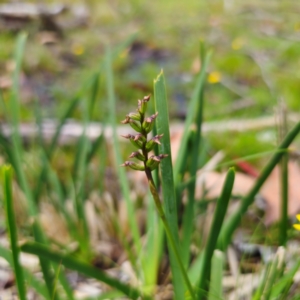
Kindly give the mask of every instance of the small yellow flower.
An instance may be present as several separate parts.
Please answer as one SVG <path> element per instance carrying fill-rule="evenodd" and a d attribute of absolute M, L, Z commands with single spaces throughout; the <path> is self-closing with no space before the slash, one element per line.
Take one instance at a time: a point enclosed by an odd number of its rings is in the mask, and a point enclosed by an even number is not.
<path fill-rule="evenodd" d="M 211 72 L 208 76 L 208 82 L 212 84 L 213 84 L 217 83 L 221 81 L 221 77 L 222 77 L 220 72 L 216 71 Z"/>
<path fill-rule="evenodd" d="M 300 22 L 298 22 L 294 24 L 294 31 L 299 32 L 300 30 Z"/>
<path fill-rule="evenodd" d="M 84 45 L 78 44 L 74 44 L 72 47 L 72 51 L 74 55 L 79 56 L 83 54 L 85 50 L 83 46 Z"/>
<path fill-rule="evenodd" d="M 125 50 L 121 52 L 119 56 L 121 57 L 119 58 L 126 58 L 128 56 L 130 49 L 131 48 L 129 48 L 125 49 Z"/>
<path fill-rule="evenodd" d="M 239 37 L 239 38 L 234 39 L 231 44 L 231 46 L 233 50 L 237 50 L 241 49 L 244 45 L 245 44 L 245 40 L 244 39 Z"/>
<path fill-rule="evenodd" d="M 295 229 L 300 231 L 300 224 L 294 224 L 293 226 Z M 300 214 L 297 214 L 296 217 L 299 222 L 300 222 Z"/>

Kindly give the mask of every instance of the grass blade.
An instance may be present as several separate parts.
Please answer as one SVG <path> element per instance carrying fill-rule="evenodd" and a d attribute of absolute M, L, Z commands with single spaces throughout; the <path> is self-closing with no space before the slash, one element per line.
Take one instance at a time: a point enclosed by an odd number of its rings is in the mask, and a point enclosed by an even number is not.
<path fill-rule="evenodd" d="M 215 250 L 212 259 L 211 270 L 211 278 L 209 290 L 208 300 L 220 300 L 224 299 L 223 296 L 223 292 L 222 281 L 223 277 L 224 257 L 224 253 L 218 250 Z"/>
<path fill-rule="evenodd" d="M 142 265 L 145 279 L 146 291 L 151 293 L 156 286 L 160 259 L 162 254 L 163 246 L 163 229 L 161 221 L 158 216 L 155 210 L 155 206 L 153 201 L 149 201 L 148 200 L 147 217 L 147 230 L 146 235 L 147 239 L 146 243 L 145 250 L 142 255 Z M 151 196 L 149 194 L 149 200 Z M 151 260 L 148 258 L 151 257 Z"/>
<path fill-rule="evenodd" d="M 185 121 L 184 129 L 181 142 L 180 147 L 175 165 L 174 170 L 174 174 L 175 184 L 176 186 L 180 178 L 180 174 L 186 157 L 187 145 L 189 137 L 189 132 L 192 124 L 195 119 L 195 113 L 197 109 L 199 99 L 199 95 L 200 95 L 204 85 L 206 77 L 206 70 L 210 59 L 211 53 L 209 53 L 205 56 L 201 70 L 199 76 L 198 75 L 196 86 L 192 96 L 191 101 L 188 108 L 187 117 Z"/>
<path fill-rule="evenodd" d="M 179 249 L 178 221 L 177 216 L 177 208 L 174 184 L 174 180 L 171 156 L 169 121 L 165 83 L 163 73 L 162 71 L 154 81 L 155 110 L 159 112 L 159 113 L 156 119 L 156 126 L 158 134 L 163 134 L 161 141 L 161 146 L 159 150 L 161 154 L 167 154 L 170 155 L 160 162 L 161 175 L 162 174 L 161 182 L 163 194 L 163 200 L 165 215 L 175 242 L 175 246 Z M 170 261 L 173 278 L 173 283 L 175 294 L 175 299 L 184 299 L 184 290 L 183 275 L 180 270 L 180 267 L 176 260 L 175 256 L 171 247 L 170 243 L 168 243 L 170 251 Z"/>
<path fill-rule="evenodd" d="M 96 268 L 69 255 L 65 255 L 49 249 L 47 246 L 38 243 L 28 242 L 21 246 L 21 251 L 39 256 L 40 257 L 50 260 L 58 264 L 61 264 L 70 269 L 75 270 L 91 278 L 94 278 L 99 280 L 124 293 L 126 295 L 132 299 L 136 299 L 141 296 L 140 292 L 136 289 L 127 285 L 112 277 L 108 275 L 104 272 Z"/>
<path fill-rule="evenodd" d="M 4 195 L 6 215 L 7 222 L 10 240 L 12 252 L 13 263 L 15 275 L 16 282 L 19 296 L 21 300 L 26 300 L 26 294 L 25 283 L 24 279 L 23 270 L 19 262 L 19 252 L 18 242 L 17 231 L 14 212 L 13 206 L 12 185 L 12 169 L 8 166 L 4 166 L 2 169 L 3 181 Z"/>
<path fill-rule="evenodd" d="M 183 262 L 187 270 L 190 259 L 190 246 L 192 233 L 193 229 L 194 219 L 194 205 L 196 184 L 196 180 L 192 180 L 188 187 L 188 201 L 184 211 L 182 229 L 182 256 Z M 204 79 L 198 92 L 200 93 L 197 96 L 198 99 L 196 108 L 195 123 L 196 127 L 195 131 L 192 131 L 190 136 L 192 153 L 189 158 L 189 174 L 190 178 L 196 178 L 196 175 L 198 168 L 200 144 L 201 142 L 201 132 L 203 116 L 204 94 Z M 205 55 L 204 46 L 201 42 L 201 52 L 200 54 L 202 58 L 201 63 L 202 64 L 204 63 Z"/>
<path fill-rule="evenodd" d="M 211 273 L 211 259 L 215 249 L 216 249 L 217 240 L 224 220 L 231 194 L 234 182 L 235 174 L 234 169 L 230 168 L 227 174 L 223 187 L 222 192 L 217 202 L 212 224 L 208 239 L 206 246 L 204 250 L 203 259 L 203 263 L 200 270 L 199 291 L 199 295 L 198 299 L 202 299 L 204 293 L 208 291 Z"/>
<path fill-rule="evenodd" d="M 25 173 L 22 166 L 23 160 L 23 149 L 19 132 L 19 109 L 20 111 L 19 102 L 19 72 L 21 68 L 21 64 L 26 40 L 26 34 L 19 34 L 17 41 L 15 57 L 16 64 L 16 68 L 13 75 L 13 87 L 10 99 L 9 108 L 9 117 L 12 121 L 13 128 L 12 133 L 12 146 L 14 161 L 15 172 L 16 172 L 19 182 L 21 188 L 25 194 L 28 206 L 28 214 L 33 219 L 32 228 L 35 240 L 39 242 L 45 242 L 45 238 L 36 217 L 38 212 L 31 189 L 29 186 Z M 55 286 L 51 271 L 51 267 L 47 260 L 40 259 L 40 262 L 44 278 L 48 289 L 49 295 L 51 295 L 52 299 L 58 299 L 58 297 L 55 293 Z"/>
<path fill-rule="evenodd" d="M 298 259 L 297 263 L 293 266 L 291 270 L 290 270 L 285 274 L 281 277 L 275 285 L 273 285 L 271 293 L 271 298 L 277 298 L 281 300 L 287 299 L 287 294 L 292 285 L 294 281 L 294 277 L 299 269 L 300 267 L 300 260 Z M 279 297 L 280 295 L 280 299 Z"/>
<path fill-rule="evenodd" d="M 27 269 L 23 268 L 24 277 L 28 284 L 30 286 L 34 289 L 35 289 L 37 293 L 41 295 L 44 299 L 48 299 L 48 292 L 44 283 L 39 280 L 30 272 Z M 12 254 L 10 250 L 3 248 L 5 247 L 0 246 L 0 257 L 4 258 L 10 265 L 13 269 L 13 261 Z"/>
<path fill-rule="evenodd" d="M 262 171 L 259 177 L 254 185 L 248 194 L 242 200 L 238 208 L 224 224 L 221 231 L 218 242 L 218 249 L 225 250 L 230 242 L 233 233 L 238 226 L 243 216 L 247 210 L 249 206 L 254 202 L 254 198 L 276 165 L 280 160 L 283 154 L 282 150 L 284 150 L 289 147 L 289 146 L 300 131 L 300 121 L 294 127 L 286 136 L 269 162 Z"/>
<path fill-rule="evenodd" d="M 77 106 L 79 101 L 79 97 L 75 97 L 67 108 L 66 110 L 61 117 L 58 125 L 52 138 L 51 143 L 49 147 L 46 151 L 46 153 L 48 160 L 50 160 L 52 156 L 57 145 L 57 142 L 59 138 L 62 129 L 68 118 L 70 117 Z M 37 203 L 47 174 L 47 167 L 44 162 L 43 157 L 42 158 L 42 168 L 37 179 L 37 183 L 35 188 L 34 191 L 34 198 Z"/>

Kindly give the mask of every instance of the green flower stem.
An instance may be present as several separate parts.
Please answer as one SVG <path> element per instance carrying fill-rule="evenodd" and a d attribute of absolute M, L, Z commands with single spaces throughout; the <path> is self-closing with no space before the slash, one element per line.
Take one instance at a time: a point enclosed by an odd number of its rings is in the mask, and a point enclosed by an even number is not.
<path fill-rule="evenodd" d="M 183 277 L 192 299 L 196 299 L 194 293 L 193 288 L 188 277 L 179 253 L 179 252 L 172 234 L 168 223 L 161 203 L 160 198 L 156 189 L 151 172 L 150 168 L 146 168 L 145 171 L 148 181 L 151 193 L 153 197 L 158 213 L 162 220 L 166 234 L 177 261 L 182 273 Z"/>

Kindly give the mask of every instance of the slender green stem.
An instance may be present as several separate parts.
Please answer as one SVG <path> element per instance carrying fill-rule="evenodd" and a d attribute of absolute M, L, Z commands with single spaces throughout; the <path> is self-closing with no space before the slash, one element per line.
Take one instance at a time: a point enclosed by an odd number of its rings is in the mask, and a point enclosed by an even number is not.
<path fill-rule="evenodd" d="M 288 155 L 286 152 L 282 157 L 280 164 L 281 190 L 281 214 L 279 240 L 280 245 L 286 246 L 287 241 L 288 219 L 288 162 Z M 278 115 L 279 119 L 278 130 L 278 137 L 280 142 L 282 141 L 288 130 L 287 127 L 286 108 L 283 101 L 279 99 L 279 110 Z"/>
<path fill-rule="evenodd" d="M 222 227 L 220 235 L 218 241 L 218 249 L 226 249 L 231 240 L 232 235 L 235 230 L 238 226 L 240 222 L 242 217 L 254 200 L 255 195 L 256 195 L 276 165 L 280 160 L 283 154 L 284 153 L 280 151 L 276 151 L 276 152 L 269 162 L 265 167 L 257 180 L 255 184 L 248 194 L 243 198 L 240 205 L 236 211 L 232 215 L 228 221 L 226 221 Z M 282 150 L 288 148 L 291 143 L 300 131 L 300 122 L 295 125 L 295 126 L 287 135 L 278 148 L 278 150 Z"/>
<path fill-rule="evenodd" d="M 280 166 L 281 170 L 281 200 L 281 214 L 280 235 L 280 239 L 279 241 L 281 246 L 286 246 L 287 240 L 288 220 L 288 155 L 284 154 L 282 158 Z"/>
<path fill-rule="evenodd" d="M 204 252 L 203 263 L 200 270 L 200 277 L 198 289 L 199 289 L 198 298 L 200 300 L 206 298 L 205 293 L 209 292 L 209 288 L 211 273 L 211 261 L 214 251 L 216 247 L 217 240 L 222 226 L 230 199 L 235 177 L 235 172 L 233 168 L 229 168 L 223 187 L 222 192 L 218 200 L 213 219 L 212 225 L 208 236 L 208 240 Z"/>
<path fill-rule="evenodd" d="M 161 201 L 155 186 L 151 172 L 150 168 L 146 168 L 145 170 L 149 185 L 151 193 L 153 197 L 158 213 L 161 218 L 162 219 L 165 231 L 173 252 L 176 258 L 177 262 L 179 266 L 185 282 L 188 289 L 192 298 L 192 299 L 196 299 L 195 297 L 193 288 L 188 277 L 182 261 L 180 255 L 179 251 L 176 245 L 175 241 L 168 223 L 162 206 Z"/>
<path fill-rule="evenodd" d="M 6 214 L 8 229 L 10 240 L 12 252 L 13 264 L 15 273 L 16 283 L 20 299 L 25 300 L 26 298 L 26 292 L 25 283 L 22 266 L 20 264 L 19 260 L 20 252 L 18 244 L 17 230 L 16 226 L 14 209 L 13 208 L 12 182 L 12 170 L 10 166 L 3 166 L 3 186 L 5 202 Z"/>

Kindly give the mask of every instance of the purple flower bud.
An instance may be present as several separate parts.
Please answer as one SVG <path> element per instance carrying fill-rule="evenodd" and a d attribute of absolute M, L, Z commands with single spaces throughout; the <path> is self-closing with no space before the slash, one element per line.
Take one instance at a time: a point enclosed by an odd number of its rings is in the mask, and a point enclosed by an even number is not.
<path fill-rule="evenodd" d="M 157 135 L 155 136 L 147 142 L 146 146 L 146 150 L 149 151 L 153 150 L 153 149 L 157 143 L 158 144 L 160 145 L 161 144 L 160 141 L 161 137 L 162 139 L 163 134 L 159 135 Z"/>
<path fill-rule="evenodd" d="M 150 99 L 150 95 L 146 96 L 142 99 L 144 100 L 138 100 L 138 110 L 143 116 L 146 112 L 147 108 L 147 101 L 148 103 Z"/>
<path fill-rule="evenodd" d="M 134 152 L 133 151 L 129 157 L 130 158 L 136 158 L 142 161 L 145 161 L 145 156 L 141 153 L 138 151 Z"/>

